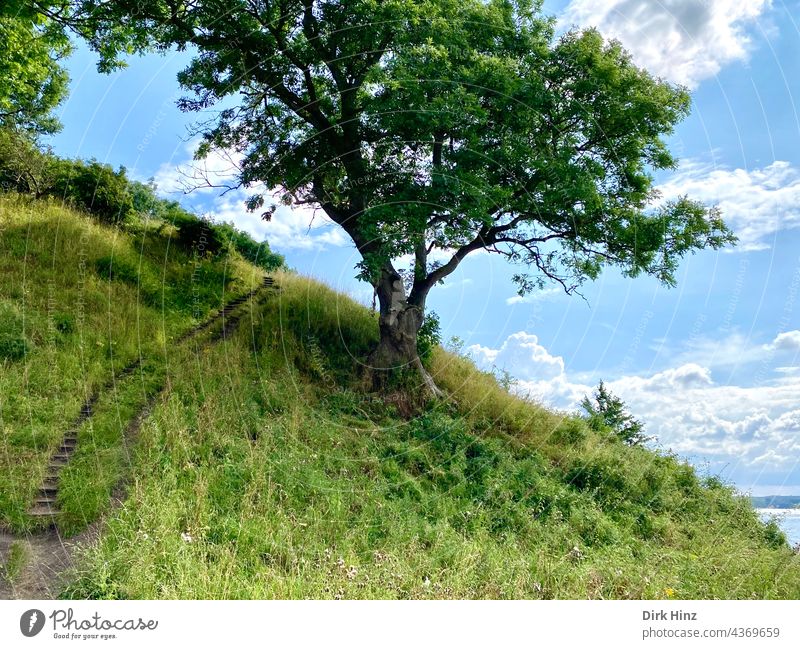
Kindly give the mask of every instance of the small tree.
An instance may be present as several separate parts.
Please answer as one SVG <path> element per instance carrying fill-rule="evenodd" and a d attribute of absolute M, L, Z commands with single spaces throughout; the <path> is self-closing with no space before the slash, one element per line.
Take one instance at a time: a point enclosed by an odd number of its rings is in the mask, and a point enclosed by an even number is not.
<path fill-rule="evenodd" d="M 645 435 L 643 423 L 633 417 L 627 410 L 626 406 L 622 400 L 607 389 L 603 381 L 601 381 L 591 400 L 587 395 L 583 400 L 581 405 L 587 415 L 589 425 L 595 430 L 612 432 L 619 437 L 627 444 L 633 446 L 643 444 L 651 438 Z"/>

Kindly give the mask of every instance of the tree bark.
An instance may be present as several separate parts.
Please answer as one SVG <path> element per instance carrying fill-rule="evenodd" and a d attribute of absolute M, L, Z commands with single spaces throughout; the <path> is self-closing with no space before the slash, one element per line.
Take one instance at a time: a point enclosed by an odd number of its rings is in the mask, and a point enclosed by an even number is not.
<path fill-rule="evenodd" d="M 424 319 L 424 305 L 410 303 L 407 298 L 403 280 L 392 266 L 387 264 L 382 270 L 380 277 L 375 288 L 380 306 L 379 321 L 380 339 L 378 345 L 367 360 L 372 377 L 373 389 L 383 389 L 392 373 L 405 368 L 412 368 L 418 371 L 427 390 L 434 396 L 442 396 L 441 390 L 437 386 L 422 364 L 417 352 L 417 336 Z"/>

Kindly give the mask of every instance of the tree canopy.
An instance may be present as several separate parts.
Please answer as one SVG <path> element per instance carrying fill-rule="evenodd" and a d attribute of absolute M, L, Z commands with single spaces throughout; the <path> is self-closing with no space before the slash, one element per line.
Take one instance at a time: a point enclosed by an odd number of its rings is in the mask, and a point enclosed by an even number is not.
<path fill-rule="evenodd" d="M 586 395 L 582 401 L 581 406 L 587 415 L 590 426 L 595 430 L 612 432 L 628 445 L 641 445 L 651 439 L 644 433 L 644 424 L 631 415 L 623 401 L 606 387 L 602 380 L 591 399 Z"/>
<path fill-rule="evenodd" d="M 72 50 L 70 41 L 62 23 L 48 16 L 45 12 L 64 12 L 60 15 L 68 15 L 69 6 L 67 2 L 62 2 L 59 8 L 55 2 L 41 3 L 40 7 L 22 0 L 6 0 L 0 8 L 0 117 L 0 127 L 23 129 L 34 134 L 58 131 L 61 125 L 51 112 L 65 98 L 68 87 L 68 75 L 60 63 Z"/>
<path fill-rule="evenodd" d="M 483 249 L 504 256 L 521 267 L 515 278 L 523 294 L 552 280 L 570 292 L 611 264 L 631 276 L 646 273 L 671 286 L 679 260 L 691 250 L 722 246 L 735 240 L 717 212 L 687 198 L 658 205 L 652 172 L 676 166 L 664 139 L 690 109 L 688 93 L 639 69 L 618 42 L 607 42 L 593 29 L 556 35 L 553 20 L 541 14 L 541 2 L 526 0 L 134 0 L 81 0 L 75 4 L 72 24 L 103 55 L 102 67 L 112 67 L 120 53 L 146 49 L 191 49 L 194 58 L 178 79 L 189 94 L 179 102 L 183 110 L 204 111 L 221 104 L 216 118 L 201 125 L 200 157 L 217 148 L 235 152 L 243 158 L 238 183 L 247 188 L 262 183 L 289 203 L 313 205 L 346 231 L 362 256 L 359 274 L 375 286 L 381 305 L 381 331 L 387 359 L 413 355 L 411 342 L 420 326 L 429 289 L 452 273 L 467 255 Z M 402 278 L 395 260 L 404 255 L 411 259 L 411 273 Z M 271 198 L 256 194 L 249 200 L 250 209 L 262 209 Z"/>

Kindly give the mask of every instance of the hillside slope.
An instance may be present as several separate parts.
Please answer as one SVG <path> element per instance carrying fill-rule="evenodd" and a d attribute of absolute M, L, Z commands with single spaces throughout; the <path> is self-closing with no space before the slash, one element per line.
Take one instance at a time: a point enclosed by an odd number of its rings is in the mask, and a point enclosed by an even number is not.
<path fill-rule="evenodd" d="M 284 272 L 275 276 L 282 291 L 246 313 L 235 332 L 212 345 L 174 345 L 167 341 L 199 320 L 185 299 L 197 284 L 205 316 L 227 294 L 260 283 L 260 272 L 238 260 L 203 261 L 200 281 L 188 256 L 171 256 L 161 236 L 137 240 L 50 205 L 0 205 L 2 307 L 23 321 L 29 353 L 21 359 L 2 361 L 0 517 L 20 532 L 37 525 L 25 513 L 39 469 L 91 386 L 106 381 L 112 366 L 140 354 L 147 359 L 134 382 L 104 393 L 84 432 L 83 460 L 62 499 L 61 531 L 75 533 L 106 512 L 99 541 L 86 546 L 63 594 L 79 598 L 501 598 L 792 598 L 800 596 L 800 562 L 774 524 L 762 525 L 748 501 L 714 479 L 702 479 L 674 457 L 628 446 L 589 429 L 582 420 L 515 398 L 464 358 L 436 349 L 430 369 L 448 397 L 408 418 L 414 387 L 381 396 L 363 393 L 357 369 L 376 337 L 376 318 L 366 308 L 312 280 Z M 102 258 L 120 254 L 129 259 L 144 284 L 154 281 L 149 304 L 129 279 L 103 279 Z M 95 300 L 74 331 L 59 332 L 52 344 L 44 333 L 56 314 L 72 315 L 78 300 Z M 156 394 L 149 415 L 141 421 L 128 463 L 122 431 L 140 405 Z M 117 509 L 108 508 L 110 490 L 122 476 L 128 479 L 128 495 Z M 73 245 L 88 236 L 91 245 Z"/>
<path fill-rule="evenodd" d="M 0 195 L 0 441 L 0 521 L 18 530 L 33 529 L 38 522 L 25 515 L 47 470 L 48 462 L 71 424 L 78 422 L 79 454 L 66 470 L 64 490 L 69 525 L 79 526 L 96 517 L 108 500 L 109 492 L 121 472 L 121 430 L 136 409 L 162 383 L 164 366 L 177 339 L 224 301 L 259 285 L 264 273 L 235 256 L 210 258 L 176 246 L 168 232 L 153 225 L 132 233 L 102 225 L 53 201 L 34 201 L 14 194 Z M 99 396 L 91 419 L 81 422 L 81 410 Z M 141 363 L 126 379 L 122 370 Z"/>

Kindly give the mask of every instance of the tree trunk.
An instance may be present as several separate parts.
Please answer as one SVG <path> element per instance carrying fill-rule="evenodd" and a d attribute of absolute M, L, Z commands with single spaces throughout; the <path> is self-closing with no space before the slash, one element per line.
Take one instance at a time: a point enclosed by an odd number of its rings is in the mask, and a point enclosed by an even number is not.
<path fill-rule="evenodd" d="M 402 277 L 390 266 L 383 269 L 376 290 L 380 306 L 379 322 L 380 338 L 378 345 L 368 358 L 369 370 L 372 375 L 373 389 L 383 389 L 392 373 L 407 368 L 414 368 L 420 375 L 427 390 L 436 397 L 443 395 L 423 366 L 417 352 L 417 335 L 424 318 L 424 306 L 408 303 Z"/>

